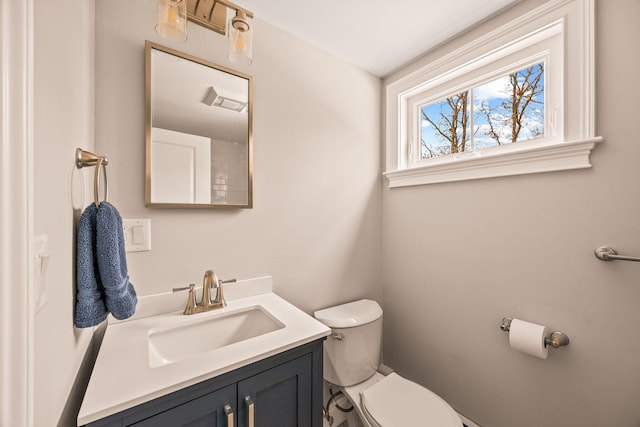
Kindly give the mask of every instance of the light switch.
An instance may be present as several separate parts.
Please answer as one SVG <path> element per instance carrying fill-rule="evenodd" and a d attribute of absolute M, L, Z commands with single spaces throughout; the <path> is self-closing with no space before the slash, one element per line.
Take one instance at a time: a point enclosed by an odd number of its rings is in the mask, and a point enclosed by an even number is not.
<path fill-rule="evenodd" d="M 150 218 L 144 218 L 142 219 L 123 219 L 123 231 L 125 243 L 125 252 L 151 251 L 151 229 Z"/>
<path fill-rule="evenodd" d="M 35 308 L 36 314 L 45 306 L 47 302 L 46 276 L 49 258 L 49 250 L 48 235 L 45 234 L 34 236 L 33 247 L 34 273 L 35 297 Z"/>
<path fill-rule="evenodd" d="M 132 228 L 132 244 L 135 245 L 140 245 L 144 244 L 144 227 L 140 225 L 134 225 Z"/>

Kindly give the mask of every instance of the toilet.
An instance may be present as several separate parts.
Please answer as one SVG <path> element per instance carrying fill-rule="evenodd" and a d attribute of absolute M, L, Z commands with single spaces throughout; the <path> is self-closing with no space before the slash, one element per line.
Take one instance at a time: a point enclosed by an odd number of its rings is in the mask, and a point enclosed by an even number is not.
<path fill-rule="evenodd" d="M 314 317 L 332 329 L 332 333 L 324 343 L 324 379 L 337 387 L 344 393 L 356 410 L 361 421 L 365 427 L 403 427 L 410 426 L 433 427 L 463 427 L 461 419 L 451 406 L 433 392 L 394 373 L 384 375 L 378 371 L 381 363 L 382 335 L 382 309 L 375 301 L 364 299 L 314 312 Z"/>

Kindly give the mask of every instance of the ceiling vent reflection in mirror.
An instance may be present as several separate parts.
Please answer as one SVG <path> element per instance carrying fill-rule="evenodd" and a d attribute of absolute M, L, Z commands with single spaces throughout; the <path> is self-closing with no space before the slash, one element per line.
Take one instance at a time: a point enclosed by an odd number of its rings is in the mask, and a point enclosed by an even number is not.
<path fill-rule="evenodd" d="M 253 13 L 227 0 L 157 0 L 156 31 L 163 37 L 174 42 L 185 42 L 187 38 L 187 19 L 220 34 L 228 36 L 228 44 L 227 57 L 233 64 L 248 65 L 252 64 L 253 36 L 253 30 L 249 20 L 253 18 Z M 235 10 L 235 16 L 229 20 L 227 29 L 226 14 L 228 9 Z"/>
<path fill-rule="evenodd" d="M 203 101 L 203 103 L 209 106 L 214 106 L 234 111 L 241 112 L 248 112 L 247 106 L 248 106 L 247 102 L 240 101 L 229 98 L 219 95 L 216 91 L 214 87 L 210 87 L 207 91 L 207 93 Z"/>

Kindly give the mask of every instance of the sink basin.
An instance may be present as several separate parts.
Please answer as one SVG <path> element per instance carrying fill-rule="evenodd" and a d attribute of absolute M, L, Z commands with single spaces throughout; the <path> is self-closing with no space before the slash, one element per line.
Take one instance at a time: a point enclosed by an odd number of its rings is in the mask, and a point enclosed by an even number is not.
<path fill-rule="evenodd" d="M 195 317 L 178 325 L 161 328 L 151 329 L 148 334 L 149 366 L 153 368 L 163 366 L 207 352 L 266 334 L 281 329 L 284 325 L 260 306 L 255 306 L 233 311 L 221 313 L 209 312 L 205 314 L 199 314 Z M 205 315 L 205 318 L 197 318 Z"/>

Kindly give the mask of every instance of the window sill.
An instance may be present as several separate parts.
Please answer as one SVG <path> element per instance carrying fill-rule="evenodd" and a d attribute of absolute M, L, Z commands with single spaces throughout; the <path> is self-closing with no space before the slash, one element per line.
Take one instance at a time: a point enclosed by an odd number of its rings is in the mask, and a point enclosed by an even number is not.
<path fill-rule="evenodd" d="M 487 178 L 528 174 L 577 169 L 590 168 L 589 155 L 596 145 L 604 141 L 602 137 L 587 138 L 589 139 L 542 145 L 534 143 L 525 148 L 514 149 L 507 152 L 500 151 L 489 153 L 477 152 L 473 157 L 441 158 L 438 162 L 395 171 L 388 171 L 384 173 L 389 182 L 388 188 L 402 187 Z"/>

